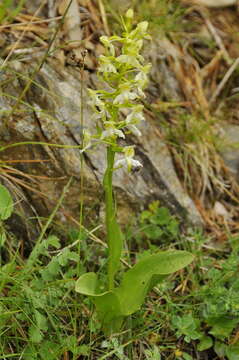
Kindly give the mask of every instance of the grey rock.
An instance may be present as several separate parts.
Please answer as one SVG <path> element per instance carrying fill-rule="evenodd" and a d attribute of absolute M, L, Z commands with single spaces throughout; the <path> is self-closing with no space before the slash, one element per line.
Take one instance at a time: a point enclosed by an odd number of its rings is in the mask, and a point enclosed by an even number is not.
<path fill-rule="evenodd" d="M 228 124 L 223 127 L 222 134 L 221 133 L 222 138 L 221 155 L 224 160 L 225 163 L 228 168 L 233 176 L 238 180 L 239 178 L 239 125 Z"/>
<path fill-rule="evenodd" d="M 39 175 L 43 174 L 52 178 L 65 177 L 63 181 L 51 181 L 42 179 L 38 185 L 39 189 L 45 196 L 41 201 L 35 197 L 32 200 L 38 210 L 42 213 L 49 212 L 59 198 L 63 186 L 70 175 L 76 179 L 68 193 L 64 206 L 75 216 L 79 211 L 80 188 L 79 179 L 81 173 L 80 152 L 79 148 L 81 131 L 80 122 L 81 103 L 80 94 L 81 86 L 78 73 L 75 69 L 70 70 L 44 65 L 37 77 L 28 94 L 27 99 L 31 106 L 30 110 L 21 103 L 20 107 L 21 113 L 27 112 L 27 117 L 13 114 L 14 119 L 9 125 L 12 136 L 12 141 L 19 140 L 23 141 L 31 139 L 45 143 L 62 144 L 76 147 L 74 148 L 60 148 L 44 145 L 21 147 L 21 155 L 16 150 L 15 157 L 19 159 L 44 159 L 49 161 L 38 165 L 31 164 L 21 167 L 23 171 L 35 172 Z M 131 144 L 135 144 L 136 156 L 144 165 L 143 169 L 138 173 L 129 174 L 121 168 L 115 172 L 114 179 L 121 223 L 125 223 L 131 215 L 132 211 L 141 210 L 151 201 L 158 199 L 175 214 L 182 219 L 186 220 L 193 225 L 202 226 L 203 221 L 194 203 L 183 189 L 177 177 L 169 151 L 161 138 L 157 124 L 149 117 L 141 126 L 142 137 L 138 138 L 130 137 L 127 141 Z M 90 150 L 85 154 L 84 175 L 85 207 L 91 210 L 91 216 L 99 215 L 99 207 L 102 201 L 103 192 L 101 184 L 106 163 L 105 149 L 101 146 L 96 149 Z M 91 120 L 92 115 L 87 104 L 87 92 L 84 88 L 83 110 L 84 118 L 84 126 L 90 130 L 94 129 L 94 124 Z M 8 98 L 0 95 L 0 101 L 4 109 L 9 109 L 10 105 Z M 19 82 L 18 89 L 15 83 L 14 91 L 10 86 L 6 91 L 14 92 L 15 96 L 21 92 L 23 84 Z M 89 81 L 85 81 L 84 86 L 88 87 Z M 25 71 L 24 65 L 22 71 Z"/>

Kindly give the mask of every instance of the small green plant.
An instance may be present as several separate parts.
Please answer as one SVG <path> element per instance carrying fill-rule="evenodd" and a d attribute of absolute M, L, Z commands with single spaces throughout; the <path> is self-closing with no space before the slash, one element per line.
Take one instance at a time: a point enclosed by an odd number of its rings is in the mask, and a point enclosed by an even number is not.
<path fill-rule="evenodd" d="M 147 32 L 148 23 L 144 21 L 139 23 L 134 29 L 132 24 L 133 12 L 131 8 L 126 14 L 126 18 L 122 20 L 124 31 L 122 36 L 101 37 L 101 41 L 107 50 L 107 54 L 99 58 L 100 65 L 99 72 L 107 86 L 107 90 L 89 90 L 94 117 L 97 122 L 97 134 L 93 136 L 85 131 L 82 151 L 88 149 L 95 142 L 101 142 L 107 146 L 107 165 L 104 176 L 103 185 L 105 193 L 105 212 L 108 252 L 107 284 L 102 283 L 95 272 L 84 273 L 76 282 L 76 291 L 91 298 L 96 307 L 97 313 L 105 333 L 111 334 L 120 330 L 124 318 L 139 310 L 144 301 L 147 294 L 155 284 L 161 281 L 168 275 L 188 265 L 194 257 L 188 252 L 174 250 L 156 253 L 142 258 L 134 266 L 124 273 L 120 286 L 116 286 L 115 276 L 119 270 L 124 238 L 117 221 L 117 211 L 113 191 L 112 181 L 114 172 L 120 168 L 125 167 L 128 171 L 141 169 L 142 165 L 138 160 L 134 159 L 134 146 L 121 147 L 117 139 L 124 138 L 129 132 L 139 137 L 141 134 L 137 126 L 140 121 L 144 120 L 143 107 L 138 101 L 145 96 L 143 91 L 147 83 L 147 74 L 150 68 L 150 64 L 145 64 L 144 58 L 140 53 L 144 39 L 149 39 Z M 121 55 L 117 54 L 115 44 L 121 44 Z M 116 159 L 116 155 L 121 155 L 125 156 Z"/>
<path fill-rule="evenodd" d="M 204 270 L 208 269 L 206 273 L 200 274 L 199 283 L 194 285 L 194 290 L 190 295 L 189 302 L 185 301 L 182 314 L 181 312 L 170 315 L 172 326 L 176 331 L 176 336 L 182 338 L 187 343 L 197 342 L 197 350 L 200 351 L 211 349 L 220 357 L 230 360 L 236 360 L 239 356 L 238 328 L 239 324 L 239 302 L 238 255 L 239 249 L 234 243 L 234 247 L 230 255 L 226 258 L 216 260 L 213 258 L 207 258 L 203 259 L 201 266 Z"/>
<path fill-rule="evenodd" d="M 89 347 L 85 344 L 79 345 L 77 337 L 74 332 L 74 322 L 71 308 L 74 303 L 72 295 L 75 283 L 74 278 L 78 272 L 78 254 L 72 245 L 61 249 L 58 237 L 50 235 L 36 244 L 28 259 L 33 260 L 24 265 L 22 259 L 18 254 L 9 252 L 10 261 L 0 265 L 0 332 L 0 350 L 2 357 L 22 358 L 24 360 L 55 360 L 61 358 L 67 352 L 71 353 L 75 360 L 81 355 L 87 355 Z M 0 218 L 2 222 L 10 217 L 13 212 L 13 201 L 9 192 L 4 186 L 0 185 Z M 71 321 L 66 329 L 63 325 L 66 313 Z M 1 228 L 1 237 L 5 232 L 3 222 Z M 10 356 L 9 349 L 14 350 L 14 354 Z"/>
<path fill-rule="evenodd" d="M 6 187 L 0 184 L 0 249 L 4 244 L 6 240 L 6 233 L 4 227 L 3 221 L 8 219 L 11 215 L 13 210 L 13 201 L 11 196 L 9 192 Z"/>
<path fill-rule="evenodd" d="M 159 245 L 163 245 L 172 242 L 172 239 L 176 241 L 179 235 L 179 223 L 177 219 L 171 215 L 168 209 L 164 207 L 159 207 L 159 201 L 154 201 L 149 205 L 148 209 L 143 211 L 140 215 L 139 221 L 137 225 L 138 229 L 134 235 L 136 240 L 141 243 L 147 241 L 151 246 L 151 242 Z"/>
<path fill-rule="evenodd" d="M 189 191 L 195 198 L 195 194 L 199 194 L 203 197 L 208 189 L 210 193 L 213 187 L 214 188 L 224 192 L 227 187 L 222 177 L 218 176 L 218 173 L 222 170 L 223 164 L 219 154 L 217 152 L 219 145 L 218 137 L 215 130 L 215 118 L 205 119 L 201 116 L 197 114 L 181 114 L 177 116 L 177 121 L 171 126 L 166 125 L 164 128 L 166 138 L 170 145 L 175 157 L 175 161 L 183 176 L 185 185 L 187 185 Z M 196 183 L 192 180 L 195 176 L 202 180 Z"/>
<path fill-rule="evenodd" d="M 182 21 L 185 10 L 182 6 L 181 2 L 176 0 L 172 1 L 165 0 L 155 1 L 149 1 L 143 0 L 140 2 L 136 2 L 136 5 L 139 16 L 143 14 L 150 23 L 152 27 L 155 32 L 157 31 L 157 36 L 173 33 L 174 36 L 182 31 L 183 25 L 185 26 Z"/>
<path fill-rule="evenodd" d="M 18 5 L 16 7 L 13 0 L 2 0 L 0 6 L 0 24 L 4 21 L 9 21 L 13 19 L 21 10 L 26 0 L 22 0 L 18 1 Z"/>
<path fill-rule="evenodd" d="M 161 360 L 161 356 L 158 348 L 156 345 L 154 345 L 152 350 L 147 349 L 146 351 L 145 349 L 145 352 L 146 360 Z"/>

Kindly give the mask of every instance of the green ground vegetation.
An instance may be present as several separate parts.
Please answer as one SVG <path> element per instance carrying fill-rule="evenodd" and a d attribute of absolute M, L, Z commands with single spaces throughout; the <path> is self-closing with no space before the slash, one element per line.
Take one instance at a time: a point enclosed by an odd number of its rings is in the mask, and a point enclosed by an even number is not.
<path fill-rule="evenodd" d="M 46 360 L 109 359 L 129 360 L 134 359 L 161 360 L 175 360 L 214 359 L 237 360 L 239 356 L 239 288 L 238 270 L 239 260 L 239 236 L 228 233 L 224 246 L 217 247 L 210 237 L 201 230 L 183 227 L 179 220 L 157 201 L 151 203 L 147 209 L 135 215 L 131 225 L 125 229 L 125 243 L 117 257 L 117 268 L 111 281 L 119 285 L 124 273 L 132 273 L 129 269 L 137 263 L 145 264 L 158 251 L 176 251 L 192 254 L 194 260 L 186 267 L 178 266 L 172 274 L 160 280 L 153 275 L 148 284 L 142 288 L 140 304 L 124 314 L 124 326 L 120 327 L 109 336 L 105 335 L 91 299 L 76 292 L 75 287 L 77 279 L 90 271 L 100 275 L 98 287 L 103 288 L 110 278 L 107 259 L 108 254 L 101 241 L 92 241 L 91 233 L 95 234 L 94 240 L 97 240 L 97 224 L 93 224 L 91 229 L 74 228 L 69 225 L 60 227 L 53 221 L 58 209 L 65 199 L 69 182 L 53 212 L 43 223 L 39 236 L 32 248 L 22 252 L 23 245 L 9 227 L 8 220 L 15 211 L 12 197 L 6 187 L 0 186 L 0 359 Z M 176 126 L 165 130 L 168 143 L 174 147 L 183 160 L 182 167 L 190 184 L 190 174 L 192 167 L 196 168 L 200 178 L 204 176 L 205 186 L 216 181 L 216 173 L 210 172 L 215 163 L 210 160 L 215 158 L 216 148 L 210 125 L 214 125 L 214 121 L 207 123 L 201 114 L 191 115 L 179 114 Z M 139 20 L 149 20 L 152 31 L 158 31 L 162 34 L 180 36 L 184 11 L 177 1 L 165 1 L 142 1 L 141 5 L 136 4 Z M 19 13 L 24 5 L 22 0 L 16 9 L 12 1 L 4 1 L 0 8 L 0 21 L 6 23 Z M 111 199 L 110 220 L 116 223 L 116 211 Z M 109 302 L 107 311 L 117 312 L 119 308 L 113 302 Z M 121 70 L 133 72 L 132 68 L 124 68 L 128 64 L 122 60 Z M 143 279 L 142 272 L 138 272 L 136 277 L 127 277 L 134 283 L 140 275 Z M 209 162 L 203 165 L 205 151 L 209 155 Z M 150 21 L 156 8 L 159 16 Z M 99 134 L 98 139 L 108 130 L 106 125 L 106 129 Z M 111 19 L 118 18 L 112 10 Z M 30 79 L 26 89 L 32 83 L 34 79 Z M 115 128 L 120 133 L 123 126 Z M 113 104 L 109 108 L 115 113 Z M 185 166 L 189 160 L 191 166 Z M 108 145 L 113 143 L 107 139 Z M 17 99 L 18 104 L 23 99 Z M 106 298 L 110 294 L 105 292 Z M 130 292 L 129 286 L 125 289 Z"/>
<path fill-rule="evenodd" d="M 195 257 L 194 262 L 183 270 L 179 271 L 155 286 L 141 309 L 127 320 L 126 330 L 105 338 L 101 330 L 101 325 L 88 298 L 75 293 L 75 280 L 79 273 L 84 274 L 89 268 L 101 274 L 101 278 L 107 278 L 107 266 L 104 254 L 105 250 L 92 243 L 86 232 L 82 232 L 79 240 L 79 230 L 71 228 L 64 230 L 64 248 L 60 237 L 55 235 L 49 224 L 48 232 L 34 248 L 25 262 L 17 249 L 12 235 L 4 223 L 14 210 L 10 194 L 1 185 L 0 194 L 2 206 L 0 210 L 2 235 L 1 240 L 0 299 L 1 314 L 0 325 L 0 339 L 1 359 L 63 359 L 65 355 L 73 359 L 137 359 L 141 351 L 145 359 L 195 359 L 197 355 L 204 359 L 203 354 L 210 354 L 211 359 L 221 358 L 231 360 L 237 359 L 239 354 L 238 332 L 239 320 L 239 292 L 238 265 L 239 237 L 229 237 L 227 248 L 217 250 L 210 246 L 210 240 L 205 237 L 201 231 L 192 230 L 182 236 L 179 223 L 168 211 L 157 202 L 153 203 L 137 217 L 127 232 L 128 244 L 131 244 L 122 259 L 126 264 L 136 256 L 138 261 L 148 257 L 155 252 L 159 245 L 161 250 L 173 248 L 190 251 Z M 81 246 L 80 268 L 78 253 L 78 240 Z"/>

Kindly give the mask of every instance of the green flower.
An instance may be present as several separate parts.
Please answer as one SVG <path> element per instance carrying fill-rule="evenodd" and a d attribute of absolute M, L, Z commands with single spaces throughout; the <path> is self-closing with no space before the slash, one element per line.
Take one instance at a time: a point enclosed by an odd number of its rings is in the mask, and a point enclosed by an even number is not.
<path fill-rule="evenodd" d="M 142 135 L 140 131 L 135 125 L 130 125 L 130 124 L 125 127 L 130 131 L 130 132 L 136 136 L 140 136 Z"/>
<path fill-rule="evenodd" d="M 136 105 L 133 109 L 130 114 L 128 114 L 125 120 L 125 122 L 127 125 L 132 124 L 138 124 L 140 122 L 145 120 L 143 113 L 142 114 L 143 105 Z"/>
<path fill-rule="evenodd" d="M 125 83 L 119 86 L 120 94 L 116 96 L 113 102 L 113 104 L 122 104 L 127 102 L 130 100 L 134 100 L 138 98 L 139 97 L 137 93 L 133 91 L 132 91 L 131 87 L 129 83 Z"/>
<path fill-rule="evenodd" d="M 104 123 L 106 130 L 103 131 L 100 138 L 101 138 L 101 140 L 108 138 L 114 138 L 116 137 L 125 138 L 124 132 L 120 130 L 115 127 L 115 123 L 111 121 L 108 121 Z"/>
<path fill-rule="evenodd" d="M 97 107 L 102 109 L 105 108 L 105 104 L 104 103 L 101 99 L 99 94 L 98 91 L 94 90 L 88 88 L 88 92 L 90 97 L 89 104 L 91 106 L 94 108 Z"/>
<path fill-rule="evenodd" d="M 100 66 L 98 70 L 99 72 L 108 73 L 117 73 L 117 71 L 115 67 L 112 63 L 112 59 L 111 59 L 108 57 L 101 55 L 99 58 Z"/>
<path fill-rule="evenodd" d="M 115 162 L 115 168 L 118 169 L 124 167 L 126 167 L 129 172 L 132 170 L 138 170 L 144 166 L 137 160 L 136 160 L 133 158 L 134 154 L 134 147 L 132 146 L 126 146 L 123 151 L 125 156 L 123 159 L 120 159 Z"/>
<path fill-rule="evenodd" d="M 135 80 L 140 87 L 143 88 L 145 87 L 148 81 L 148 79 L 147 72 L 145 71 L 141 71 L 136 75 Z M 149 66 L 148 68 L 150 68 Z"/>
<path fill-rule="evenodd" d="M 113 41 L 116 41 L 114 40 L 112 40 L 113 36 L 110 41 L 109 37 L 105 36 L 101 36 L 100 39 L 100 40 L 105 47 L 109 49 L 110 54 L 113 56 L 115 56 L 115 49 L 113 45 L 112 44 Z"/>
<path fill-rule="evenodd" d="M 141 66 L 139 62 L 135 56 L 136 55 L 121 55 L 117 57 L 116 60 L 117 61 L 120 63 L 129 65 L 130 67 L 134 67 L 139 68 Z"/>

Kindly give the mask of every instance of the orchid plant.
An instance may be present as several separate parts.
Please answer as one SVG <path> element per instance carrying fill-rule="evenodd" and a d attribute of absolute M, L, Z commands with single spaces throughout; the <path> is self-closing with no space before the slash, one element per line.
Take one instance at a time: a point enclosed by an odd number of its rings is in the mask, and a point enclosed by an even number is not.
<path fill-rule="evenodd" d="M 92 135 L 85 131 L 82 152 L 86 151 L 92 146 L 100 142 L 106 145 L 107 151 L 107 164 L 103 181 L 105 196 L 105 216 L 108 252 L 108 266 L 107 275 L 108 281 L 103 290 L 96 273 L 91 272 L 83 274 L 76 282 L 76 291 L 90 297 L 94 303 L 105 333 L 111 334 L 119 330 L 125 317 L 137 311 L 143 303 L 148 291 L 156 284 L 164 279 L 167 275 L 180 269 L 192 261 L 193 257 L 189 252 L 173 250 L 161 252 L 145 257 L 125 272 L 120 285 L 116 286 L 115 281 L 116 274 L 119 269 L 123 245 L 123 235 L 117 221 L 117 211 L 114 199 L 112 182 L 114 172 L 123 167 L 128 171 L 141 169 L 143 165 L 135 157 L 134 146 L 119 146 L 119 139 L 125 139 L 126 135 L 131 133 L 137 136 L 141 136 L 141 132 L 137 126 L 140 122 L 145 120 L 143 113 L 144 106 L 139 101 L 145 97 L 144 90 L 147 84 L 150 64 L 145 63 L 145 59 L 140 53 L 143 46 L 143 39 L 151 39 L 147 32 L 148 24 L 145 20 L 133 28 L 133 10 L 129 8 L 124 19 L 122 19 L 123 31 L 122 36 L 102 36 L 100 39 L 106 50 L 106 54 L 99 57 L 99 63 L 98 76 L 105 82 L 107 90 L 95 90 L 89 89 L 90 103 L 94 113 L 93 119 L 96 123 L 96 133 Z M 119 160 L 114 159 L 117 153 L 121 154 Z M 118 47 L 122 50 L 118 56 Z"/>

